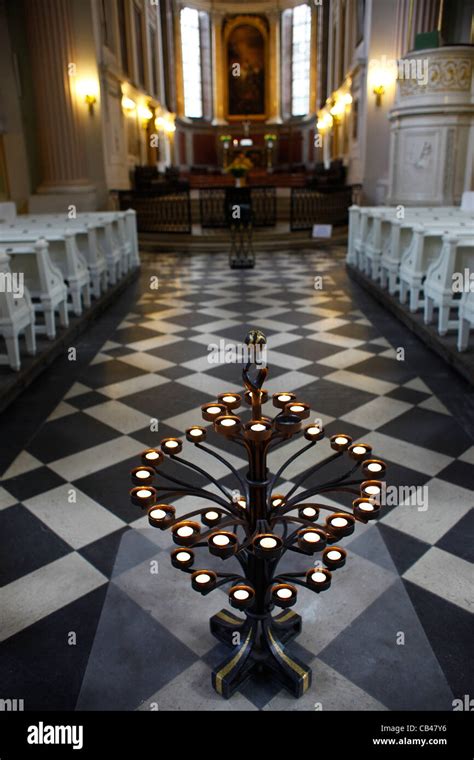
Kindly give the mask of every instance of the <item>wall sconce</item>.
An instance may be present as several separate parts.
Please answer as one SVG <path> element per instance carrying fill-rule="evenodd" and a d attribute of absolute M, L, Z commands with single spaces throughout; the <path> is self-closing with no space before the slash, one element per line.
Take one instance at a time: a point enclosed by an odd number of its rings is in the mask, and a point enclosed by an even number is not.
<path fill-rule="evenodd" d="M 375 103 L 376 107 L 380 107 L 382 104 L 382 97 L 389 90 L 396 79 L 396 65 L 395 67 L 389 62 L 378 62 L 374 59 L 369 65 L 369 84 L 375 97 Z"/>
<path fill-rule="evenodd" d="M 156 117 L 155 121 L 155 125 L 156 129 L 164 132 L 167 134 L 171 134 L 176 131 L 176 127 L 174 121 L 174 117 L 168 114 L 169 115 L 160 115 Z"/>
<path fill-rule="evenodd" d="M 341 118 L 345 111 L 345 104 L 342 98 L 338 97 L 335 101 L 330 110 L 330 114 L 333 118 L 334 122 L 339 123 Z"/>
<path fill-rule="evenodd" d="M 96 96 L 93 94 L 86 94 L 84 99 L 89 108 L 89 112 L 92 116 L 93 115 L 94 109 L 94 105 L 96 104 L 97 100 Z"/>
<path fill-rule="evenodd" d="M 373 86 L 373 93 L 375 96 L 375 103 L 376 107 L 380 107 L 382 104 L 382 97 L 385 93 L 385 88 L 384 84 L 380 83 Z"/>
<path fill-rule="evenodd" d="M 132 99 L 127 96 L 124 95 L 122 98 L 121 103 L 122 108 L 124 112 L 128 115 L 135 113 L 136 109 L 136 103 Z"/>
<path fill-rule="evenodd" d="M 137 109 L 137 113 L 140 120 L 143 128 L 147 129 L 149 121 L 153 118 L 153 113 L 150 109 L 146 104 L 140 104 Z"/>
<path fill-rule="evenodd" d="M 333 118 L 328 111 L 321 111 L 317 123 L 317 128 L 319 132 L 324 131 L 330 129 L 333 125 Z"/>
<path fill-rule="evenodd" d="M 89 79 L 79 79 L 76 84 L 76 91 L 77 95 L 81 101 L 87 104 L 90 114 L 93 115 L 94 111 L 94 107 L 98 100 L 99 86 L 96 79 L 91 78 Z"/>

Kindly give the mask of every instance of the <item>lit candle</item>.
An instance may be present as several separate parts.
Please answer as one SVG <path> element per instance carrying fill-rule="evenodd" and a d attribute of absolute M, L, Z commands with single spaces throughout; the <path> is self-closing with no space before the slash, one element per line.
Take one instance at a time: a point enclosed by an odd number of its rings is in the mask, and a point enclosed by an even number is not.
<path fill-rule="evenodd" d="M 353 449 L 353 453 L 358 454 L 356 455 L 361 455 L 366 453 L 366 448 L 363 446 L 355 446 Z"/>
<path fill-rule="evenodd" d="M 250 595 L 248 591 L 245 589 L 237 589 L 233 594 L 236 599 L 242 601 L 248 599 Z"/>
<path fill-rule="evenodd" d="M 335 527 L 343 527 L 347 526 L 348 522 L 345 518 L 339 517 L 337 517 L 330 520 L 331 524 Z"/>
<path fill-rule="evenodd" d="M 151 477 L 151 473 L 145 470 L 139 470 L 135 473 L 135 477 L 139 478 L 140 479 L 147 479 Z"/>
<path fill-rule="evenodd" d="M 212 415 L 219 414 L 220 414 L 222 410 L 218 407 L 216 406 L 212 406 L 207 408 L 207 413 Z"/>
<path fill-rule="evenodd" d="M 329 560 L 335 561 L 339 560 L 342 556 L 340 552 L 335 550 L 332 550 L 328 552 L 327 557 Z"/>
<path fill-rule="evenodd" d="M 310 507 L 307 507 L 303 509 L 303 515 L 306 517 L 310 518 L 315 516 L 316 515 L 316 511 L 314 508 Z"/>
<path fill-rule="evenodd" d="M 223 397 L 223 401 L 227 403 L 233 403 L 235 400 L 236 402 L 236 397 L 231 395 L 228 395 Z"/>
<path fill-rule="evenodd" d="M 152 492 L 150 490 L 146 489 L 141 489 L 135 493 L 137 497 L 145 499 L 148 498 L 152 495 Z"/>
<path fill-rule="evenodd" d="M 166 518 L 167 514 L 164 510 L 160 509 L 152 509 L 149 514 L 152 518 L 157 520 L 161 520 L 165 518 Z"/>
<path fill-rule="evenodd" d="M 282 402 L 287 402 L 291 401 L 291 396 L 288 394 L 282 394 L 278 396 L 278 400 Z"/>
<path fill-rule="evenodd" d="M 375 485 L 370 485 L 365 487 L 364 492 L 371 495 L 376 495 L 380 493 L 380 487 Z"/>
<path fill-rule="evenodd" d="M 282 504 L 282 499 L 278 498 L 277 498 L 273 500 L 272 499 L 272 503 L 274 507 L 276 507 Z"/>
<path fill-rule="evenodd" d="M 251 426 L 251 430 L 252 430 L 256 432 L 261 432 L 265 430 L 266 428 L 264 424 L 260 423 L 256 423 Z"/>
<path fill-rule="evenodd" d="M 204 584 L 209 582 L 210 578 L 210 576 L 206 573 L 201 573 L 195 577 L 195 581 L 200 584 Z"/>
<path fill-rule="evenodd" d="M 277 543 L 277 542 L 274 538 L 270 537 L 263 537 L 259 542 L 260 547 L 264 548 L 265 549 L 272 549 L 276 547 Z"/>
<path fill-rule="evenodd" d="M 293 405 L 290 407 L 290 411 L 297 413 L 302 412 L 306 409 L 303 406 L 299 405 Z"/>
<path fill-rule="evenodd" d="M 219 514 L 215 511 L 213 510 L 211 510 L 205 513 L 205 517 L 209 520 L 216 520 L 219 518 Z"/>
<path fill-rule="evenodd" d="M 369 502 L 359 502 L 359 509 L 360 509 L 364 511 L 372 511 L 374 510 L 374 506 Z"/>
<path fill-rule="evenodd" d="M 190 430 L 190 435 L 196 437 L 197 437 L 202 435 L 202 431 L 198 428 L 195 428 Z"/>
<path fill-rule="evenodd" d="M 192 527 L 188 526 L 183 526 L 179 528 L 178 527 L 177 534 L 181 537 L 188 537 L 192 535 L 193 531 Z"/>
<path fill-rule="evenodd" d="M 323 572 L 319 571 L 315 571 L 311 576 L 312 581 L 316 583 L 321 583 L 326 581 L 327 579 L 326 575 Z"/>
<path fill-rule="evenodd" d="M 166 445 L 167 448 L 174 448 L 178 446 L 178 442 L 176 441 L 167 441 L 165 445 Z"/>
<path fill-rule="evenodd" d="M 343 445 L 347 443 L 348 441 L 349 440 L 345 437 L 343 436 L 339 436 L 335 438 L 335 443 L 339 445 Z"/>
<path fill-rule="evenodd" d="M 247 504 L 245 499 L 238 499 L 237 503 L 241 508 L 246 509 Z"/>
<path fill-rule="evenodd" d="M 314 426 L 308 429 L 308 433 L 312 435 L 316 435 L 320 433 L 321 431 L 322 430 L 318 427 Z"/>
<path fill-rule="evenodd" d="M 229 427 L 233 426 L 236 424 L 236 420 L 232 419 L 222 419 L 220 423 L 222 426 Z"/>
<path fill-rule="evenodd" d="M 228 545 L 230 541 L 228 536 L 221 534 L 214 536 L 212 540 L 215 545 L 218 546 L 224 546 Z"/>
<path fill-rule="evenodd" d="M 374 463 L 374 462 L 368 465 L 367 469 L 371 471 L 372 472 L 379 472 L 382 470 L 382 466 L 378 463 Z"/>
<path fill-rule="evenodd" d="M 291 589 L 287 588 L 281 588 L 277 590 L 277 596 L 282 599 L 287 599 L 291 597 L 292 593 Z"/>
<path fill-rule="evenodd" d="M 191 559 L 191 555 L 187 552 L 180 552 L 176 555 L 176 559 L 180 562 L 186 562 L 190 560 Z"/>
<path fill-rule="evenodd" d="M 157 460 L 155 459 L 159 458 L 159 453 L 155 451 L 151 451 L 146 453 L 146 459 L 151 460 Z"/>
<path fill-rule="evenodd" d="M 314 532 L 308 532 L 303 534 L 303 538 L 306 542 L 311 543 L 315 543 L 319 541 L 320 541 L 320 537 L 318 533 Z"/>

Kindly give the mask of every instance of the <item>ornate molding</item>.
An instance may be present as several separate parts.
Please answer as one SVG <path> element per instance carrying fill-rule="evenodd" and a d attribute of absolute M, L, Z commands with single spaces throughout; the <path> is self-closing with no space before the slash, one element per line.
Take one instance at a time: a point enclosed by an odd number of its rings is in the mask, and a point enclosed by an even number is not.
<path fill-rule="evenodd" d="M 443 93 L 464 92 L 468 93 L 471 87 L 472 71 L 472 61 L 466 57 L 462 58 L 451 57 L 447 58 L 430 58 L 428 65 L 428 80 L 427 84 L 422 84 L 416 78 L 398 79 L 400 97 L 405 97 L 418 96 L 423 94 L 434 93 L 439 94 Z"/>

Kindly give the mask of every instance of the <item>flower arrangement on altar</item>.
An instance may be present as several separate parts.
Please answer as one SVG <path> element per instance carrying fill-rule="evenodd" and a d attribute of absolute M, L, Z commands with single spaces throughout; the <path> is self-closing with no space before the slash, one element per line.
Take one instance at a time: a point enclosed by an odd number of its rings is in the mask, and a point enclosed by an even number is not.
<path fill-rule="evenodd" d="M 239 153 L 225 169 L 225 171 L 231 174 L 236 180 L 236 185 L 239 187 L 244 179 L 244 182 L 247 174 L 253 167 L 252 161 L 243 153 Z"/>

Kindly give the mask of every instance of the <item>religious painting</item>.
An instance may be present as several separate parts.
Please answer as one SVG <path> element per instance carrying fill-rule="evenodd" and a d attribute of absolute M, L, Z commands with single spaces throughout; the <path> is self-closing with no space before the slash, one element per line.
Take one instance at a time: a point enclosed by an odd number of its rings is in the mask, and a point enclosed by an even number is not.
<path fill-rule="evenodd" d="M 227 72 L 228 94 L 228 118 L 265 118 L 265 107 L 266 47 L 266 40 L 262 30 L 252 23 L 239 23 L 231 29 L 227 38 Z"/>

